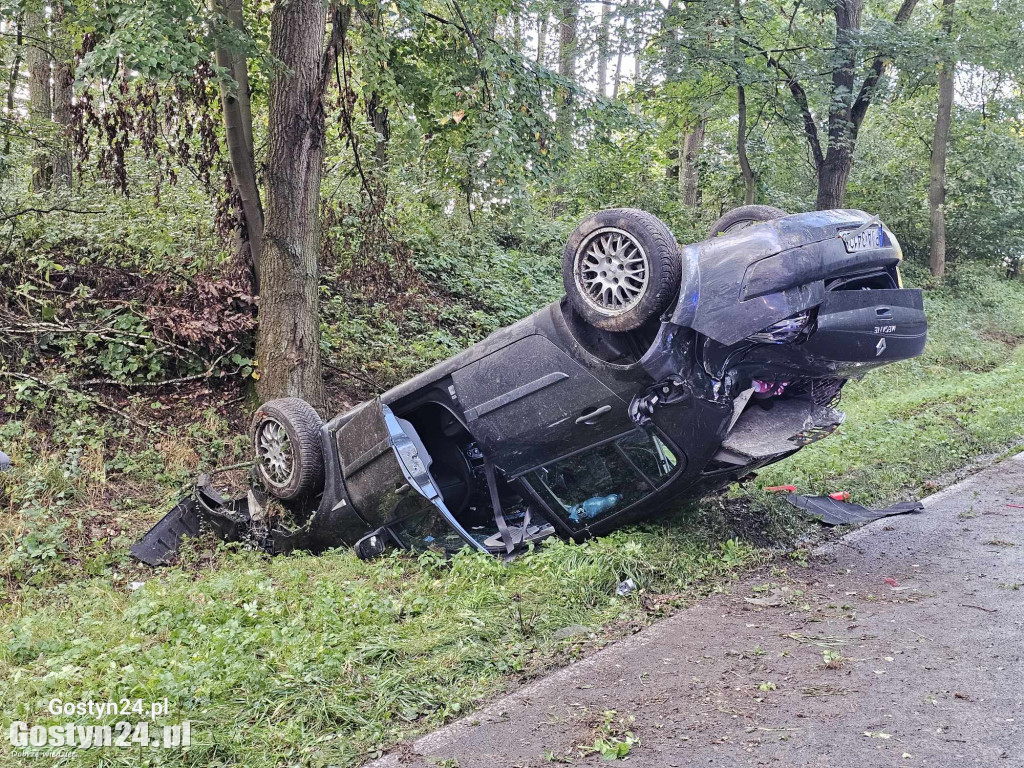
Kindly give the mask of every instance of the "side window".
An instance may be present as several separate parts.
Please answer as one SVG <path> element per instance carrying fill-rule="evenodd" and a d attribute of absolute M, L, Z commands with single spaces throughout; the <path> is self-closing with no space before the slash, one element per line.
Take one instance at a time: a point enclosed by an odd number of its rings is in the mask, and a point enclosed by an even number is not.
<path fill-rule="evenodd" d="M 657 486 L 670 476 L 676 468 L 677 458 L 657 436 L 641 431 L 636 431 L 619 440 L 618 444 L 628 458 L 636 467 L 642 473 Z"/>
<path fill-rule="evenodd" d="M 654 492 L 676 470 L 677 458 L 658 437 L 638 429 L 619 439 L 552 463 L 528 474 L 527 479 L 549 506 L 574 528 L 582 528 L 594 521 L 621 511 Z"/>

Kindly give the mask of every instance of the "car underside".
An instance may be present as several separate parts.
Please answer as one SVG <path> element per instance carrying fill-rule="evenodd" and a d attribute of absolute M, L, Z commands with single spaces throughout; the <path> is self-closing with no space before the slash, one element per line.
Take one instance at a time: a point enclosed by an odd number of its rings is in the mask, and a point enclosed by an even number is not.
<path fill-rule="evenodd" d="M 569 239 L 563 261 L 566 296 L 387 392 L 323 423 L 307 404 L 291 398 L 267 403 L 256 413 L 252 433 L 256 455 L 253 489 L 244 497 L 226 501 L 205 483 L 184 504 L 188 515 L 206 518 L 227 538 L 248 537 L 270 551 L 350 546 L 367 558 L 394 548 L 451 552 L 466 547 L 506 556 L 551 535 L 580 540 L 656 514 L 681 500 L 711 493 L 832 433 L 844 420 L 837 406 L 844 383 L 882 365 L 921 354 L 927 335 L 920 291 L 901 288 L 899 243 L 885 225 L 862 211 L 842 210 L 790 215 L 766 206 L 748 206 L 726 214 L 704 242 L 679 248 L 661 221 L 631 208 L 602 211 L 584 221 Z M 162 522 L 132 550 L 143 560 L 161 561 L 159 544 L 174 538 L 173 525 Z"/>

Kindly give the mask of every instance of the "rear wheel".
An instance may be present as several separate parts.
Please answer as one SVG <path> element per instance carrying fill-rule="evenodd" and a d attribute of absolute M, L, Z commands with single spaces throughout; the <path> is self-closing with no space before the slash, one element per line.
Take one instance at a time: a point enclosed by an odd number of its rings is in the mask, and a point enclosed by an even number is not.
<path fill-rule="evenodd" d="M 786 212 L 776 207 L 765 205 L 746 205 L 734 209 L 726 213 L 712 224 L 708 237 L 712 238 L 721 235 L 734 233 L 754 224 L 787 216 Z"/>
<path fill-rule="evenodd" d="M 567 296 L 574 309 L 592 326 L 612 332 L 628 331 L 639 327 L 666 308 L 679 289 L 681 262 L 678 246 L 665 224 L 651 214 L 635 209 L 609 209 L 592 215 L 579 224 L 568 240 L 562 260 L 563 282 Z"/>
<path fill-rule="evenodd" d="M 324 464 L 320 433 L 322 422 L 315 410 L 306 402 L 297 398 L 282 398 L 265 403 L 255 413 L 250 432 L 255 455 L 255 469 L 260 479 L 270 494 L 278 499 L 290 500 L 308 497 L 321 492 L 324 481 Z"/>

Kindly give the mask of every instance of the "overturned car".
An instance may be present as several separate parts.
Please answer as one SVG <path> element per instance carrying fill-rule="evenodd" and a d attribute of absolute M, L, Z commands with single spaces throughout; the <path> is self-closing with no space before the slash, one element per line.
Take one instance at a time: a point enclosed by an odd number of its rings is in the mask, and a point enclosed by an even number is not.
<path fill-rule="evenodd" d="M 377 556 L 392 547 L 450 552 L 466 546 L 504 556 L 551 535 L 580 540 L 659 513 L 672 503 L 714 491 L 833 432 L 844 420 L 836 406 L 845 381 L 882 365 L 921 354 L 927 338 L 921 291 L 901 288 L 899 243 L 878 219 L 857 210 L 837 210 L 791 215 L 767 206 L 744 206 L 716 221 L 708 240 L 679 248 L 668 228 L 651 214 L 632 209 L 602 210 L 583 221 L 569 238 L 562 260 L 565 297 L 374 399 L 323 423 L 311 406 L 292 398 L 268 402 L 256 412 L 251 429 L 255 455 L 253 488 L 245 497 L 225 501 L 206 481 L 132 549 L 136 556 L 153 563 L 165 561 L 182 533 L 193 533 L 203 517 L 227 538 L 251 537 L 270 552 L 352 546 L 361 557 Z M 289 511 L 290 526 L 268 511 L 278 502 Z"/>

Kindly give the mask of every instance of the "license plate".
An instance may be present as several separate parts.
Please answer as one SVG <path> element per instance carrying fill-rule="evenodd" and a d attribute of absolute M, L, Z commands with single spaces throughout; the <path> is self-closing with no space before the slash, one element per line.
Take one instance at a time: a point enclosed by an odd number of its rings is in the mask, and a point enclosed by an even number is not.
<path fill-rule="evenodd" d="M 846 249 L 849 253 L 853 253 L 876 249 L 882 247 L 882 234 L 880 226 L 872 226 L 860 232 L 843 233 L 842 237 Z"/>

